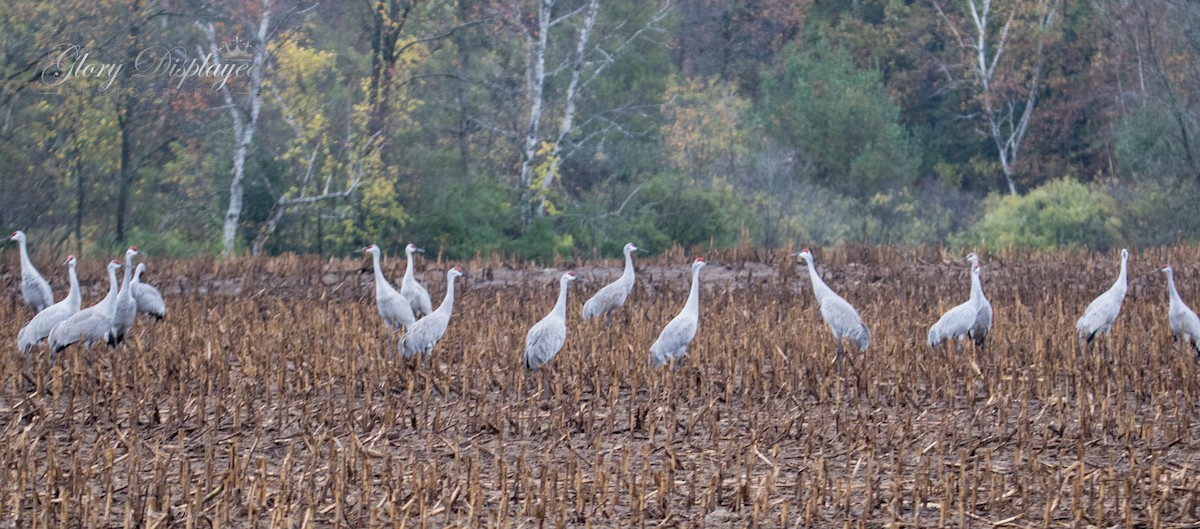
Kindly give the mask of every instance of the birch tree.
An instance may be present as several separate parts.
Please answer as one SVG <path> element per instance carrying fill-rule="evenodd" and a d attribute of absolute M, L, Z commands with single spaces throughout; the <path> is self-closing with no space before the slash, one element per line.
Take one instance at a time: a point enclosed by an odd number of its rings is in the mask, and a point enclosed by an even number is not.
<path fill-rule="evenodd" d="M 1010 0 L 993 9 L 993 0 L 965 0 L 964 15 L 953 9 L 944 8 L 944 1 L 932 0 L 946 27 L 962 53 L 962 65 L 945 65 L 942 70 L 953 84 L 959 81 L 957 71 L 962 70 L 976 94 L 977 111 L 967 116 L 980 121 L 983 133 L 994 143 L 1009 194 L 1018 195 L 1015 165 L 1020 159 L 1022 144 L 1025 140 L 1043 82 L 1044 52 L 1057 19 L 1062 0 Z"/>
<path fill-rule="evenodd" d="M 232 161 L 232 173 L 229 189 L 228 207 L 224 216 L 221 241 L 223 258 L 232 255 L 236 247 L 236 235 L 242 213 L 244 197 L 245 162 L 258 127 L 263 103 L 263 85 L 267 63 L 268 46 L 271 29 L 273 4 L 272 0 L 260 0 L 261 10 L 251 46 L 250 57 L 249 83 L 243 104 L 237 104 L 229 84 L 222 84 L 219 89 L 226 108 L 232 118 L 235 146 Z M 199 24 L 207 39 L 212 60 L 220 64 L 224 64 L 223 50 L 218 41 L 213 23 L 209 21 Z"/>
<path fill-rule="evenodd" d="M 349 198 L 366 182 L 382 170 L 383 131 L 368 132 L 375 106 L 370 103 L 355 105 L 347 118 L 341 119 L 336 114 L 340 104 L 327 92 L 346 83 L 336 67 L 336 56 L 333 52 L 316 50 L 299 45 L 294 40 L 278 45 L 275 55 L 278 63 L 277 75 L 267 81 L 266 88 L 281 117 L 293 134 L 293 139 L 285 144 L 286 150 L 275 157 L 284 163 L 287 180 L 277 187 L 264 177 L 261 181 L 274 200 L 267 218 L 251 246 L 251 255 L 259 255 L 288 212 L 320 203 Z M 311 86 L 325 86 L 327 91 L 312 91 Z"/>
<path fill-rule="evenodd" d="M 670 5 L 666 4 L 652 14 L 638 29 L 621 36 L 624 23 L 615 28 L 613 33 L 597 37 L 595 33 L 602 0 L 588 0 L 574 7 L 561 0 L 537 0 L 536 24 L 531 28 L 518 22 L 526 42 L 525 98 L 528 108 L 520 136 L 521 160 L 518 181 L 521 191 L 522 218 L 526 224 L 547 212 L 547 193 L 558 179 L 562 162 L 588 140 L 622 128 L 617 121 L 601 116 L 588 117 L 585 121 L 597 129 L 570 144 L 568 139 L 582 128 L 577 115 L 581 100 L 591 84 L 647 34 L 663 31 L 660 24 L 669 12 Z M 566 76 L 566 88 L 550 91 L 550 84 L 561 81 Z M 513 4 L 514 17 L 519 21 L 522 3 Z M 572 30 L 558 31 L 560 27 L 570 26 Z"/>

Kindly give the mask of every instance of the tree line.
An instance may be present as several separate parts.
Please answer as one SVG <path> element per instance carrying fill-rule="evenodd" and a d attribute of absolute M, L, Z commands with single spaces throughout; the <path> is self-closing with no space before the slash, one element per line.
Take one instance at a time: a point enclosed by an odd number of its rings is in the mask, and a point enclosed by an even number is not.
<path fill-rule="evenodd" d="M 672 245 L 918 243 L 982 246 L 1160 244 L 1194 240 L 1200 220 L 1181 213 L 1200 193 L 1197 126 L 1200 115 L 1200 5 L 1184 0 L 753 0 L 356 0 L 336 3 L 307 0 L 191 0 L 57 1 L 9 0 L 0 7 L 0 224 L 30 231 L 31 241 L 83 252 L 109 252 L 133 241 L 152 254 L 181 256 L 312 252 L 338 256 L 369 243 L 414 241 L 456 258 L 496 251 L 536 258 L 558 254 L 616 255 L 630 239 L 652 252 Z"/>

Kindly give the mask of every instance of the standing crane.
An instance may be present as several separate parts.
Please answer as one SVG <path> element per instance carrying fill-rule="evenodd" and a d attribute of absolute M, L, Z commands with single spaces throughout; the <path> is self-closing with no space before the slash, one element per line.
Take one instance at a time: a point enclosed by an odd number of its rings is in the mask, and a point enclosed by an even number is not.
<path fill-rule="evenodd" d="M 837 362 L 839 371 L 841 370 L 843 353 L 843 337 L 850 338 L 855 344 L 859 351 L 865 353 L 871 341 L 871 333 L 853 306 L 830 289 L 821 278 L 816 270 L 811 251 L 806 248 L 794 255 L 806 263 L 813 286 L 813 291 L 819 305 L 821 315 L 829 326 L 835 339 L 837 347 Z"/>
<path fill-rule="evenodd" d="M 456 266 L 447 272 L 447 289 L 444 299 L 437 309 L 419 320 L 410 327 L 400 343 L 399 348 L 404 358 L 409 359 L 418 354 L 429 354 L 446 331 L 453 309 L 455 278 L 462 276 L 463 272 L 460 267 Z M 429 356 L 425 356 L 428 363 Z"/>
<path fill-rule="evenodd" d="M 1177 341 L 1181 338 L 1200 355 L 1200 317 L 1184 303 L 1177 290 L 1173 276 L 1173 271 L 1170 265 L 1165 265 L 1158 270 L 1166 274 L 1169 290 L 1169 309 L 1168 313 L 1170 326 L 1174 337 Z"/>
<path fill-rule="evenodd" d="M 163 297 L 160 291 L 152 285 L 140 281 L 140 275 L 145 269 L 145 263 L 139 263 L 135 272 L 135 277 L 139 277 L 139 280 L 133 283 L 133 287 L 132 294 L 135 300 L 138 314 L 147 314 L 154 317 L 158 322 L 164 319 L 167 311 Z"/>
<path fill-rule="evenodd" d="M 21 290 L 23 298 L 35 313 L 39 313 L 54 304 L 53 292 L 48 283 L 36 269 L 30 260 L 27 248 L 26 234 L 19 230 L 12 233 L 10 239 L 18 242 L 22 275 Z"/>
<path fill-rule="evenodd" d="M 46 338 L 54 326 L 80 311 L 81 305 L 81 294 L 76 269 L 76 258 L 72 255 L 67 258 L 65 263 L 68 267 L 70 289 L 67 297 L 61 301 L 41 311 L 28 323 L 20 329 L 17 339 L 20 353 L 28 353 L 34 345 Z"/>
<path fill-rule="evenodd" d="M 166 307 L 161 292 L 154 286 L 139 281 L 132 283 L 131 294 L 136 306 L 136 314 L 148 314 L 160 321 L 166 317 Z M 141 253 L 136 246 L 132 246 L 127 249 L 126 255 L 124 279 L 122 288 L 130 282 L 131 275 L 137 275 L 132 264 L 132 258 Z M 138 269 L 144 271 L 145 267 L 139 264 Z"/>
<path fill-rule="evenodd" d="M 552 310 L 545 317 L 530 328 L 525 339 L 524 361 L 526 368 L 531 371 L 542 371 L 542 379 L 544 391 L 543 396 L 548 398 L 550 389 L 546 373 L 547 369 L 542 369 L 561 349 L 565 342 L 567 330 L 566 323 L 567 312 L 566 308 L 569 283 L 575 280 L 577 276 L 569 270 L 560 277 L 560 287 L 557 301 Z"/>
<path fill-rule="evenodd" d="M 1127 290 L 1127 263 L 1129 254 L 1127 249 L 1122 249 L 1120 253 L 1121 262 L 1119 275 L 1112 287 L 1091 302 L 1077 322 L 1076 326 L 1079 337 L 1087 342 L 1089 349 L 1097 336 L 1102 333 L 1110 336 L 1112 327 L 1119 314 L 1121 306 Z"/>
<path fill-rule="evenodd" d="M 373 258 L 376 302 L 378 310 L 388 330 L 389 340 L 392 334 L 401 327 L 408 329 L 412 327 L 416 320 L 408 301 L 399 294 L 384 277 L 380 264 L 381 249 L 377 246 L 372 244 L 363 248 L 362 252 L 371 254 Z"/>
<path fill-rule="evenodd" d="M 982 349 L 986 339 L 989 334 L 993 319 L 993 311 L 992 306 L 982 291 L 981 278 L 974 274 L 972 276 L 972 294 L 974 294 L 975 284 L 979 282 L 979 293 L 980 301 L 975 322 L 967 335 L 974 340 L 977 349 Z M 970 263 L 973 269 L 980 266 L 978 256 L 972 252 L 963 258 Z"/>
<path fill-rule="evenodd" d="M 679 314 L 666 325 L 657 339 L 650 348 L 651 360 L 657 368 L 675 361 L 675 368 L 682 362 L 686 353 L 686 349 L 695 336 L 698 328 L 699 314 L 699 298 L 700 288 L 699 278 L 700 270 L 708 263 L 702 258 L 697 258 L 692 264 L 692 280 L 690 292 L 684 307 Z"/>
<path fill-rule="evenodd" d="M 586 321 L 601 314 L 606 314 L 608 323 L 611 323 L 614 311 L 621 307 L 632 290 L 635 280 L 635 271 L 631 254 L 639 249 L 631 242 L 625 245 L 623 251 L 625 259 L 625 267 L 621 276 L 613 282 L 603 287 L 584 303 L 582 317 Z"/>
<path fill-rule="evenodd" d="M 76 342 L 82 342 L 86 348 L 98 342 L 108 342 L 110 334 L 113 315 L 113 308 L 118 289 L 116 271 L 122 266 L 119 260 L 113 260 L 107 266 L 110 288 L 105 298 L 95 305 L 82 310 L 56 325 L 52 328 L 48 337 L 49 346 L 52 352 L 56 353 Z"/>
<path fill-rule="evenodd" d="M 979 265 L 973 265 L 971 272 L 971 282 L 970 297 L 967 301 L 948 310 L 943 315 L 929 330 L 927 338 L 928 344 L 932 347 L 936 347 L 947 339 L 956 340 L 957 351 L 962 352 L 962 343 L 975 326 L 982 301 L 982 291 L 979 281 L 980 269 Z"/>
<path fill-rule="evenodd" d="M 126 280 L 120 289 L 113 307 L 113 312 L 110 323 L 110 332 L 108 336 L 108 343 L 112 348 L 122 343 L 127 332 L 131 329 L 137 314 L 137 301 L 133 294 L 136 285 L 140 283 L 140 277 L 145 268 L 144 263 L 139 263 L 136 270 L 131 279 Z M 137 249 L 131 248 L 135 253 Z"/>
<path fill-rule="evenodd" d="M 414 252 L 422 254 L 426 251 L 410 243 L 405 247 L 406 257 L 406 270 L 401 282 L 400 295 L 407 300 L 414 317 L 418 315 L 424 316 L 432 312 L 431 298 L 427 290 L 415 279 L 413 257 Z"/>

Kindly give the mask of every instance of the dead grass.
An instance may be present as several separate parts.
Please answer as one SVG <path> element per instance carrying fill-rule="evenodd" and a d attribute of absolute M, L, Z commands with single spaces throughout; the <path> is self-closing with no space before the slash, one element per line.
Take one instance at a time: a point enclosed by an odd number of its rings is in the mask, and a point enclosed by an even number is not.
<path fill-rule="evenodd" d="M 18 301 L 14 251 L 0 261 L 2 348 L 0 380 L 0 527 L 478 527 L 1015 526 L 1182 527 L 1196 522 L 1200 477 L 1200 372 L 1195 355 L 1171 341 L 1166 323 L 1166 279 L 1151 271 L 1162 262 L 1172 262 L 1184 299 L 1200 305 L 1200 248 L 1134 252 L 1128 298 L 1107 350 L 1112 357 L 1084 352 L 1074 338 L 1074 320 L 1116 278 L 1116 256 L 1072 252 L 984 256 L 983 281 L 997 316 L 988 350 L 976 357 L 983 377 L 973 374 L 967 356 L 923 346 L 928 325 L 968 295 L 968 268 L 933 249 L 854 247 L 815 254 L 826 281 L 858 307 L 876 337 L 867 356 L 852 355 L 840 379 L 832 363 L 834 346 L 795 258 L 746 248 L 706 254 L 701 327 L 684 367 L 674 372 L 650 369 L 647 348 L 686 298 L 689 258 L 678 251 L 639 261 L 638 286 L 612 326 L 578 320 L 585 297 L 620 273 L 620 262 L 568 263 L 582 278 L 571 289 L 568 342 L 551 366 L 552 398 L 544 401 L 520 361 L 524 332 L 551 308 L 559 274 L 490 258 L 467 262 L 453 320 L 428 369 L 414 368 L 386 349 L 366 261 L 287 257 L 233 261 L 151 261 L 145 280 L 163 288 L 171 314 L 161 325 L 139 319 L 127 344 L 115 352 L 69 350 L 49 365 L 43 347 L 27 360 L 15 351 L 15 332 L 32 314 Z M 439 303 L 449 263 L 418 260 L 421 278 Z M 84 285 L 101 284 L 99 264 L 79 264 Z M 48 259 L 40 267 L 61 292 L 62 274 Z M 400 278 L 404 259 L 385 259 L 389 277 Z M 97 286 L 85 294 L 85 306 L 99 297 Z"/>

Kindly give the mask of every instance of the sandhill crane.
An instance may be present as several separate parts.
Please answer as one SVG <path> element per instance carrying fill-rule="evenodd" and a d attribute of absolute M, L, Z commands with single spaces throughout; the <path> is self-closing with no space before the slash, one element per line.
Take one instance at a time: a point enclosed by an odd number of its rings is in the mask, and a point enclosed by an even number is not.
<path fill-rule="evenodd" d="M 132 326 L 137 314 L 137 302 L 133 293 L 136 287 L 140 282 L 140 277 L 145 269 L 144 263 L 139 263 L 136 270 L 131 279 L 127 280 L 121 287 L 114 304 L 110 324 L 110 333 L 108 337 L 108 344 L 114 347 L 123 342 L 125 335 Z"/>
<path fill-rule="evenodd" d="M 12 233 L 10 239 L 18 242 L 22 275 L 21 290 L 23 298 L 26 302 L 37 314 L 54 304 L 53 293 L 48 283 L 36 269 L 29 258 L 25 233 L 19 230 Z"/>
<path fill-rule="evenodd" d="M 139 281 L 133 284 L 131 292 L 136 306 L 136 314 L 148 314 L 160 321 L 166 317 L 166 307 L 161 292 L 153 286 Z M 125 269 L 122 287 L 130 281 L 135 269 L 132 264 L 133 257 L 141 253 L 136 245 L 127 248 L 125 264 Z M 144 266 L 138 265 L 140 269 L 144 270 Z"/>
<path fill-rule="evenodd" d="M 979 292 L 980 302 L 975 322 L 968 334 L 975 342 L 977 349 L 982 349 L 986 339 L 990 332 L 993 318 L 993 308 L 983 292 L 980 278 L 973 274 L 972 277 L 972 291 L 974 294 L 975 283 L 979 283 Z M 979 267 L 979 258 L 973 251 L 963 258 L 970 263 L 972 268 Z"/>
<path fill-rule="evenodd" d="M 18 332 L 18 347 L 21 353 L 27 353 L 39 342 L 47 337 L 54 326 L 78 312 L 81 307 L 81 294 L 76 269 L 76 259 L 73 255 L 68 257 L 65 263 L 68 267 L 70 290 L 66 298 L 40 312 Z"/>
<path fill-rule="evenodd" d="M 455 278 L 463 275 L 461 268 L 456 266 L 447 272 L 447 289 L 444 299 L 437 309 L 419 320 L 411 326 L 399 344 L 399 348 L 404 358 L 409 359 L 418 354 L 429 354 L 446 331 L 454 304 L 454 294 Z"/>
<path fill-rule="evenodd" d="M 133 287 L 132 294 L 135 300 L 138 314 L 146 314 L 152 316 L 159 321 L 164 319 L 167 311 L 163 297 L 160 291 L 154 286 L 141 281 L 140 280 L 133 283 Z M 134 277 L 140 276 L 145 269 L 145 263 L 139 263 Z"/>
<path fill-rule="evenodd" d="M 526 368 L 531 371 L 542 371 L 543 377 L 544 396 L 549 397 L 549 385 L 544 367 L 561 349 L 565 342 L 567 330 L 566 323 L 567 312 L 566 308 L 569 283 L 576 279 L 575 273 L 568 271 L 560 277 L 560 287 L 557 301 L 553 308 L 545 317 L 530 328 L 525 339 L 524 361 Z"/>
<path fill-rule="evenodd" d="M 943 315 L 929 330 L 927 340 L 931 347 L 935 347 L 948 339 L 957 339 L 957 349 L 961 352 L 963 339 L 968 336 L 976 323 L 982 299 L 978 280 L 981 268 L 977 265 L 973 265 L 971 272 L 971 282 L 970 297 L 967 301 L 948 310 Z"/>
<path fill-rule="evenodd" d="M 1127 263 L 1129 255 L 1127 249 L 1122 249 L 1120 253 L 1121 260 L 1119 276 L 1111 288 L 1093 300 L 1087 307 L 1084 313 L 1077 322 L 1076 328 L 1080 338 L 1085 339 L 1089 348 L 1097 336 L 1102 333 L 1109 336 L 1112 327 L 1119 313 L 1127 288 Z"/>
<path fill-rule="evenodd" d="M 107 266 L 110 288 L 105 298 L 97 304 L 80 311 L 53 327 L 48 337 L 49 347 L 55 354 L 73 343 L 82 342 L 86 348 L 96 343 L 109 341 L 114 304 L 118 289 L 116 271 L 122 266 L 119 261 L 113 260 Z"/>
<path fill-rule="evenodd" d="M 412 327 L 416 320 L 414 316 L 409 302 L 399 294 L 384 277 L 380 265 L 380 248 L 374 244 L 363 247 L 362 252 L 369 253 L 373 256 L 374 270 L 376 303 L 379 312 L 389 332 L 389 340 L 392 333 L 402 327 L 408 329 Z"/>
<path fill-rule="evenodd" d="M 697 258 L 692 264 L 692 280 L 690 292 L 684 307 L 678 315 L 668 323 L 650 349 L 651 360 L 657 368 L 674 361 L 677 367 L 682 361 L 686 353 L 686 349 L 695 336 L 698 327 L 699 313 L 699 301 L 700 286 L 699 279 L 700 269 L 708 263 L 702 258 Z"/>
<path fill-rule="evenodd" d="M 413 253 L 422 253 L 426 251 L 410 243 L 405 247 L 406 257 L 406 270 L 401 282 L 400 294 L 408 301 L 414 316 L 431 314 L 432 310 L 431 299 L 427 290 L 416 280 L 414 272 Z"/>
<path fill-rule="evenodd" d="M 631 254 L 639 249 L 631 242 L 625 245 L 623 251 L 625 259 L 625 267 L 621 276 L 613 282 L 603 287 L 584 304 L 582 318 L 586 320 L 606 313 L 607 321 L 611 323 L 614 311 L 622 306 L 634 286 L 635 278 L 635 271 Z"/>
<path fill-rule="evenodd" d="M 1170 265 L 1165 265 L 1158 270 L 1166 274 L 1169 290 L 1169 322 L 1173 335 L 1176 340 L 1182 339 L 1200 355 L 1200 317 L 1184 303 L 1177 291 L 1173 276 L 1173 271 Z"/>
<path fill-rule="evenodd" d="M 813 291 L 819 305 L 821 315 L 829 326 L 835 339 L 837 347 L 837 362 L 840 371 L 842 362 L 843 350 L 842 338 L 846 337 L 850 338 L 861 352 L 865 352 L 869 346 L 871 339 L 871 333 L 853 306 L 830 289 L 821 278 L 816 270 L 811 251 L 806 248 L 795 255 L 806 263 L 813 286 Z"/>

